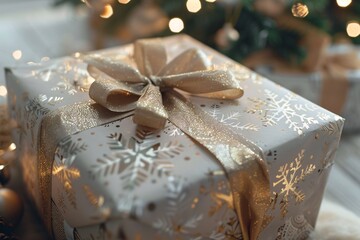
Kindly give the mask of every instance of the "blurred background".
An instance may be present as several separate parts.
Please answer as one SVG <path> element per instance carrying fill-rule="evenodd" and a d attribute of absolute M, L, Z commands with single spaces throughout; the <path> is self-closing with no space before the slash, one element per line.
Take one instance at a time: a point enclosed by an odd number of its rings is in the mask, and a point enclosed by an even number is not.
<path fill-rule="evenodd" d="M 325 194 L 325 199 L 335 202 L 360 216 L 360 138 L 359 134 L 360 124 L 360 52 L 357 44 L 360 44 L 360 0 L 182 0 L 0 0 L 0 69 L 6 66 L 14 67 L 31 62 L 39 62 L 70 54 L 125 44 L 139 38 L 165 36 L 178 33 L 186 33 L 250 68 L 268 77 L 274 81 L 346 118 L 345 133 L 341 143 Z M 47 235 L 41 235 L 42 228 L 36 224 L 38 220 L 35 213 L 27 208 L 23 222 L 18 231 L 21 235 L 37 232 L 45 239 Z M 0 70 L 0 105 L 5 104 L 7 94 L 4 71 Z M 11 187 L 21 191 L 21 182 L 12 179 Z"/>

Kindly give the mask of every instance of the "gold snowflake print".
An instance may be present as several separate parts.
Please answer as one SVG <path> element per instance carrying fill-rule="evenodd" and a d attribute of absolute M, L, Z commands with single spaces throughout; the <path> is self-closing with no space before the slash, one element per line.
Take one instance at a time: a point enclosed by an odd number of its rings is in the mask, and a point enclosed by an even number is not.
<path fill-rule="evenodd" d="M 52 174 L 58 178 L 62 184 L 65 190 L 66 196 L 67 194 L 68 199 L 73 207 L 76 208 L 76 199 L 74 189 L 73 191 L 72 181 L 76 179 L 80 178 L 80 171 L 76 168 L 71 166 L 67 166 L 61 158 L 61 163 L 59 163 L 55 162 L 53 167 Z"/>
<path fill-rule="evenodd" d="M 251 98 L 247 99 L 252 103 L 252 108 L 247 110 L 248 113 L 256 114 L 261 120 L 264 126 L 274 126 L 279 124 L 283 124 L 300 135 L 303 134 L 304 130 L 309 129 L 311 125 L 320 123 L 313 117 L 314 113 L 318 109 L 316 105 L 310 104 L 302 104 L 298 99 L 297 95 L 291 93 L 287 93 L 281 96 L 267 89 L 265 89 L 263 95 L 266 99 L 257 98 L 253 99 Z"/>
<path fill-rule="evenodd" d="M 79 153 L 87 150 L 87 145 L 81 141 L 80 137 L 77 141 L 74 141 L 69 135 L 59 143 L 59 146 L 56 151 L 56 157 L 58 160 L 54 162 L 52 170 L 52 175 L 58 178 L 65 191 L 67 198 L 73 207 L 76 208 L 77 206 L 76 194 L 73 188 L 73 182 L 81 177 L 80 170 L 73 166 L 74 161 Z"/>
<path fill-rule="evenodd" d="M 310 164 L 305 167 L 302 166 L 302 162 L 304 155 L 305 150 L 303 148 L 298 154 L 296 158 L 291 163 L 287 163 L 279 168 L 278 173 L 276 176 L 277 181 L 273 183 L 273 187 L 280 185 L 282 186 L 279 193 L 275 193 L 275 201 L 280 197 L 282 197 L 280 203 L 282 215 L 285 216 L 287 212 L 287 209 L 290 199 L 293 198 L 295 199 L 296 203 L 302 202 L 305 198 L 305 194 L 298 188 L 298 183 L 304 180 L 306 176 L 310 175 L 315 169 L 315 164 Z"/>

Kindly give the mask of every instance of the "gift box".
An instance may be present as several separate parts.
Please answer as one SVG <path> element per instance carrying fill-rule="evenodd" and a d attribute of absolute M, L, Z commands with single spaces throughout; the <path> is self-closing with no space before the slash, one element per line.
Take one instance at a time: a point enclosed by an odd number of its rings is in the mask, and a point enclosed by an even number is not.
<path fill-rule="evenodd" d="M 324 72 L 320 71 L 311 72 L 309 73 L 297 71 L 293 72 L 285 70 L 274 69 L 269 65 L 260 65 L 255 68 L 255 71 L 264 76 L 311 101 L 320 105 L 340 115 L 346 119 L 346 124 L 344 127 L 344 131 L 348 132 L 360 130 L 360 124 L 358 120 L 358 117 L 360 113 L 359 101 L 360 83 L 360 63 L 357 51 L 354 47 L 340 45 L 338 46 L 333 46 L 327 50 L 332 57 L 337 56 L 344 57 L 352 59 L 352 65 L 355 64 L 359 66 L 358 70 L 355 68 L 341 69 L 339 72 L 336 67 L 333 71 L 338 71 L 336 75 L 337 78 L 329 77 Z"/>
<path fill-rule="evenodd" d="M 348 132 L 360 129 L 360 124 L 357 118 L 360 112 L 358 104 L 359 83 L 360 63 L 358 48 L 349 43 L 331 45 L 332 40 L 329 35 L 317 28 L 306 22 L 288 15 L 284 15 L 277 18 L 276 21 L 280 28 L 292 31 L 302 36 L 299 43 L 306 52 L 304 59 L 287 56 L 286 59 L 270 49 L 264 49 L 254 53 L 247 57 L 242 63 L 271 80 L 317 104 L 347 119 L 344 130 Z"/>
<path fill-rule="evenodd" d="M 143 40 L 126 46 L 42 62 L 6 70 L 10 116 L 20 124 L 14 135 L 19 151 L 19 159 L 27 189 L 50 232 L 58 239 L 305 239 L 314 228 L 324 189 L 339 141 L 343 125 L 342 118 L 279 86 L 185 35 L 178 35 L 156 40 Z"/>
<path fill-rule="evenodd" d="M 257 72 L 265 76 L 275 82 L 308 99 L 340 115 L 346 119 L 344 130 L 348 132 L 360 129 L 360 122 L 357 120 L 360 113 L 359 101 L 360 83 L 360 56 L 356 47 L 349 45 L 334 45 L 326 49 L 326 55 L 324 58 L 325 68 L 311 72 L 305 72 L 298 68 L 294 68 L 275 60 L 276 64 L 260 64 L 254 68 Z"/>

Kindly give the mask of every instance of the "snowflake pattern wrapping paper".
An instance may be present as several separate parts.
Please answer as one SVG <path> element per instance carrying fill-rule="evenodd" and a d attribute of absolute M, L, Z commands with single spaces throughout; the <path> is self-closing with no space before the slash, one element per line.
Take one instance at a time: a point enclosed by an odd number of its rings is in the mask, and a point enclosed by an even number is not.
<path fill-rule="evenodd" d="M 217 159 L 170 122 L 163 129 L 154 131 L 135 125 L 130 115 L 114 118 L 105 124 L 63 137 L 58 141 L 51 171 L 51 192 L 52 212 L 52 230 L 56 239 L 242 239 L 241 232 L 228 179 L 224 170 Z M 179 35 L 162 39 L 170 58 L 187 48 L 194 47 L 202 49 L 217 68 L 231 69 L 244 88 L 245 94 L 240 100 L 218 100 L 186 96 L 197 106 L 231 131 L 244 137 L 261 149 L 269 177 L 271 196 L 269 200 L 271 207 L 268 212 L 269 223 L 260 234 L 260 239 L 304 239 L 314 227 L 326 182 L 343 127 L 343 119 L 271 82 L 184 35 Z M 57 109 L 81 102 L 90 101 L 87 93 L 88 83 L 92 81 L 86 70 L 87 65 L 77 58 L 67 57 L 6 70 L 11 117 L 17 120 L 20 126 L 14 135 L 20 150 L 20 161 L 26 186 L 36 205 L 41 210 L 39 195 L 44 190 L 36 177 L 40 171 L 37 167 L 39 130 L 44 116 Z M 119 57 L 132 54 L 132 44 L 104 51 L 101 53 Z"/>

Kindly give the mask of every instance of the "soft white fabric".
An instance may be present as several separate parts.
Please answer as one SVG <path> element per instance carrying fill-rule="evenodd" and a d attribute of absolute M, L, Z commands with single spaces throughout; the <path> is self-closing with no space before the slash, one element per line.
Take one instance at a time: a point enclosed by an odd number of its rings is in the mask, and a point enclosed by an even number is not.
<path fill-rule="evenodd" d="M 317 223 L 315 230 L 311 235 L 310 239 L 317 240 L 360 240 L 360 217 L 341 206 L 328 200 L 324 199 L 321 207 Z"/>

